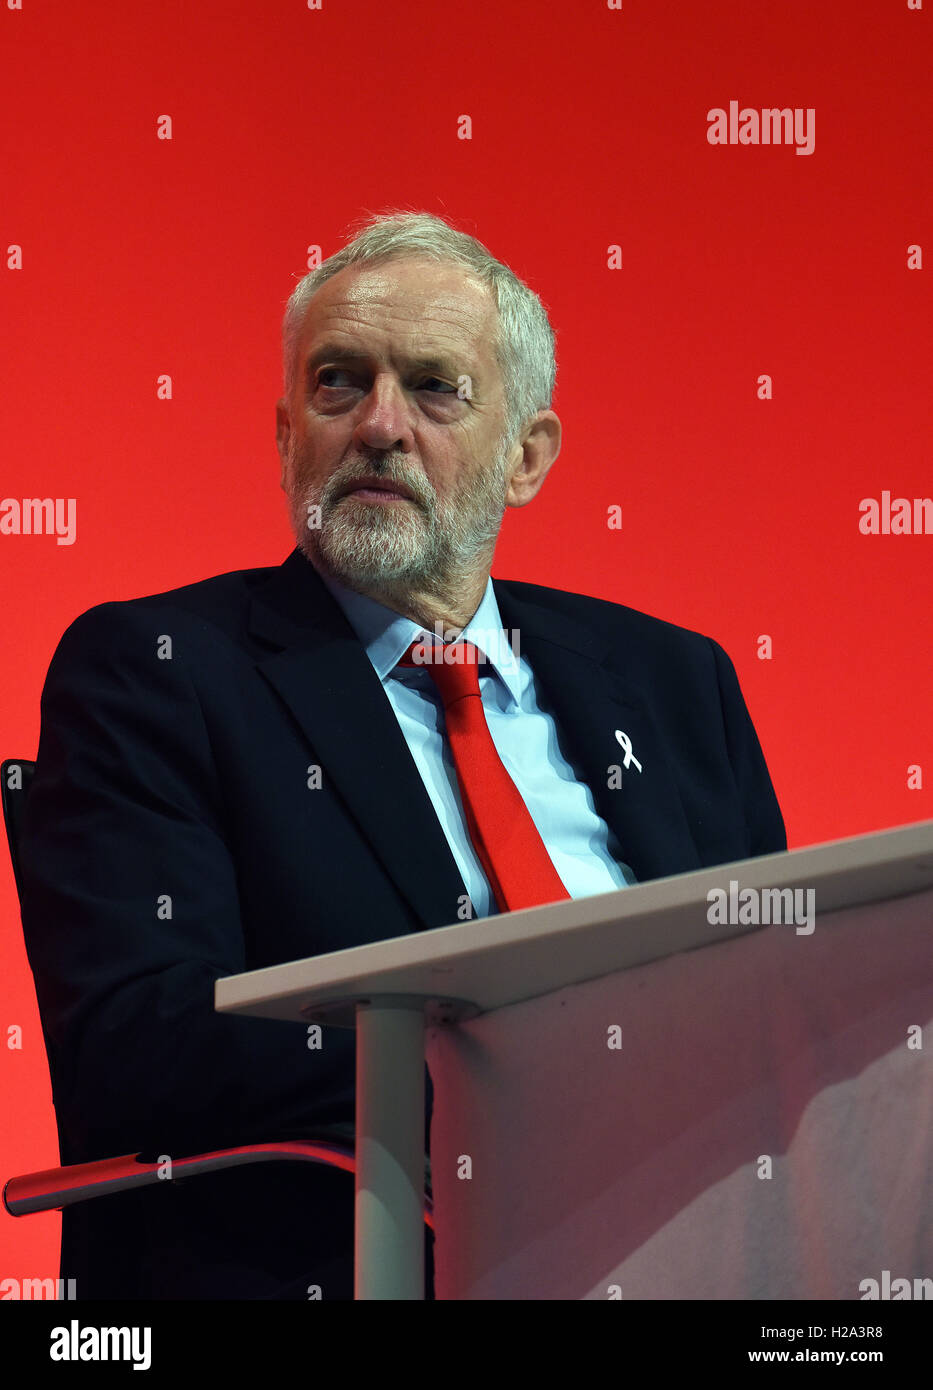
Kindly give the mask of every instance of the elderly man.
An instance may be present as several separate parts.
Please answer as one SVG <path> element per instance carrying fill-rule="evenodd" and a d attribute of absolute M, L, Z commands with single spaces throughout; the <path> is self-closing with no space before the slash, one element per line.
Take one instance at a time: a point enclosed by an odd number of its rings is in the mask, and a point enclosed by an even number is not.
<path fill-rule="evenodd" d="M 782 816 L 730 660 L 714 641 L 612 603 L 489 576 L 504 509 L 532 502 L 560 450 L 560 422 L 550 407 L 554 378 L 553 335 L 540 300 L 474 239 L 423 213 L 380 216 L 295 288 L 284 319 L 285 392 L 276 410 L 281 476 L 298 545 L 281 567 L 235 571 L 159 595 L 95 607 L 72 623 L 55 652 L 43 694 L 41 740 L 22 844 L 24 924 L 41 1009 L 64 1163 L 136 1151 L 174 1156 L 221 1146 L 301 1136 L 353 1135 L 354 1036 L 330 1029 L 315 1049 L 300 1025 L 214 1014 L 212 992 L 217 977 L 460 921 L 786 848 Z M 353 1178 L 335 1169 L 260 1165 L 119 1195 L 64 1211 L 62 1271 L 83 1298 L 306 1298 L 352 1298 Z"/>

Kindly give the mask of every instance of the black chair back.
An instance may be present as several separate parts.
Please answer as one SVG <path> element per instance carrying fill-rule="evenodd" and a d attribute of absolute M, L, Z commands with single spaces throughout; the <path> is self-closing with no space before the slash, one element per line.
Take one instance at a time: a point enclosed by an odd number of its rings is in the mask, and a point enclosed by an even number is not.
<path fill-rule="evenodd" d="M 0 798 L 18 896 L 22 900 L 20 868 L 18 846 L 24 819 L 26 799 L 36 765 L 34 761 L 22 759 L 5 759 L 0 764 Z"/>

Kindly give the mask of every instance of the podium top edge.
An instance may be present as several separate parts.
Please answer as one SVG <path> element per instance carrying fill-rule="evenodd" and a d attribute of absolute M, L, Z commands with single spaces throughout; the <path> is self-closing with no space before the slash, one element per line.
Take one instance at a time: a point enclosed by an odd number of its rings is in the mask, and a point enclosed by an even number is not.
<path fill-rule="evenodd" d="M 581 947 L 617 924 L 627 924 L 633 934 L 641 923 L 691 920 L 686 940 L 682 924 L 669 934 L 671 946 L 660 954 L 710 945 L 724 938 L 723 930 L 705 922 L 709 891 L 737 881 L 742 889 L 810 888 L 816 892 L 819 912 L 825 913 L 933 889 L 933 819 L 660 878 L 609 892 L 452 924 L 221 978 L 215 982 L 215 1008 L 221 1012 L 250 1012 L 273 1017 L 309 1018 L 311 1005 L 349 999 L 358 993 L 415 994 L 444 999 L 448 992 L 469 999 L 456 985 L 496 957 L 497 962 L 552 945 L 562 951 L 572 942 Z M 646 962 L 650 957 L 636 951 L 615 969 Z"/>

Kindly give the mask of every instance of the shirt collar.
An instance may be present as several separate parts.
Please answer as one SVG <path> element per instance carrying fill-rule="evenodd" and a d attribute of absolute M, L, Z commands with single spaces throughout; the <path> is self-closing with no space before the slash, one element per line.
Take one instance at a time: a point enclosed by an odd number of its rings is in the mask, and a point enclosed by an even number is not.
<path fill-rule="evenodd" d="M 319 571 L 320 577 L 342 610 L 363 646 L 376 672 L 384 683 L 395 670 L 401 657 L 414 640 L 423 638 L 432 644 L 440 640 L 439 634 L 396 612 L 369 596 L 360 594 Z M 475 613 L 457 639 L 470 641 L 484 654 L 491 668 L 515 704 L 520 704 L 520 669 L 519 660 L 503 629 L 501 617 L 490 577 Z"/>

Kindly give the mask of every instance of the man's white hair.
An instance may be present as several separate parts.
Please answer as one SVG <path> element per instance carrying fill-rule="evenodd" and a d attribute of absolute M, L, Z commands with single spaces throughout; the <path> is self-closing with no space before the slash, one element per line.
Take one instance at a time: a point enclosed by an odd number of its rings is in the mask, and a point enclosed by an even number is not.
<path fill-rule="evenodd" d="M 477 239 L 456 229 L 439 217 L 425 212 L 394 211 L 375 215 L 364 222 L 351 241 L 300 280 L 287 302 L 282 326 L 284 391 L 289 402 L 295 385 L 298 340 L 308 305 L 317 290 L 330 278 L 350 264 L 369 264 L 396 258 L 421 256 L 463 266 L 490 288 L 498 309 L 498 327 L 494 349 L 503 379 L 505 403 L 504 438 L 510 445 L 540 409 L 550 408 L 556 376 L 555 335 L 542 301 L 511 269 L 493 257 Z"/>

